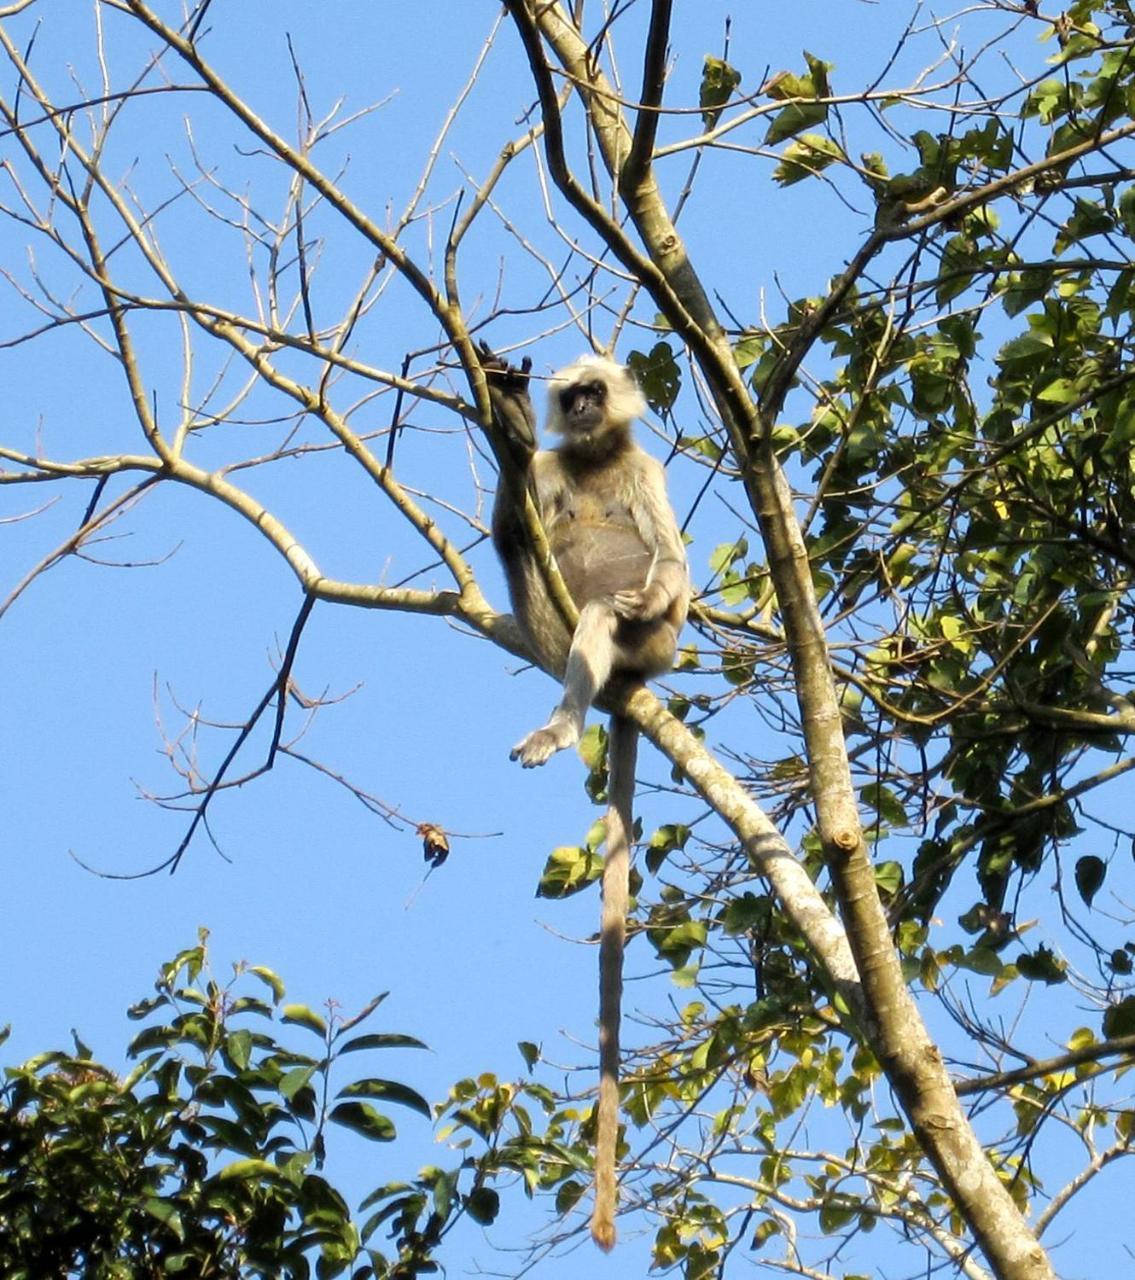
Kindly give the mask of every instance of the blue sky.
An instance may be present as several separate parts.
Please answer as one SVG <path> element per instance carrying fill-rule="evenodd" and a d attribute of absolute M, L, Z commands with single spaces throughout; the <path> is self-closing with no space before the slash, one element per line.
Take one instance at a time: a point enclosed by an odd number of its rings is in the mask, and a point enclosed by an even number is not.
<path fill-rule="evenodd" d="M 354 693 L 317 716 L 301 748 L 417 821 L 468 834 L 423 888 L 420 841 L 373 818 L 342 789 L 292 762 L 215 802 L 211 823 L 227 861 L 199 836 L 176 873 L 126 883 L 92 877 L 70 855 L 113 873 L 139 872 L 169 856 L 185 824 L 144 797 L 174 789 L 156 717 L 175 735 L 189 707 L 223 723 L 241 722 L 265 689 L 301 599 L 294 578 L 247 524 L 191 491 L 163 485 L 111 530 L 96 552 L 129 568 L 67 560 L 36 581 L 0 621 L 0 848 L 5 884 L 0 935 L 0 1019 L 14 1026 L 5 1061 L 65 1042 L 72 1026 L 111 1062 L 129 1036 L 124 1007 L 149 989 L 158 965 L 209 926 L 217 967 L 241 958 L 274 967 L 296 999 L 351 1009 L 389 988 L 380 1023 L 427 1040 L 432 1053 L 380 1064 L 434 1098 L 465 1072 L 520 1073 L 519 1039 L 542 1042 L 551 1061 L 580 1062 L 592 1040 L 595 1005 L 594 892 L 557 905 L 534 900 L 537 877 L 551 848 L 580 842 L 594 819 L 578 761 L 567 755 L 523 775 L 506 758 L 511 743 L 540 721 L 556 696 L 548 679 L 438 619 L 317 606 L 294 674 L 308 695 Z M 317 116 L 343 96 L 347 113 L 379 101 L 382 107 L 330 143 L 320 160 L 379 221 L 405 205 L 445 113 L 468 74 L 497 13 L 493 4 L 216 1 L 204 51 L 258 110 L 289 137 L 295 133 L 295 92 L 285 35 L 290 33 Z M 780 310 L 779 293 L 818 292 L 849 251 L 856 215 L 810 184 L 775 194 L 764 160 L 740 168 L 710 157 L 682 224 L 709 284 L 746 318 Z M 674 71 L 675 97 L 694 101 L 704 53 L 721 53 L 723 18 L 732 11 L 732 57 L 754 90 L 768 68 L 799 67 L 804 47 L 834 61 L 852 85 L 881 69 L 900 30 L 889 5 L 803 3 L 791 11 L 707 1 L 680 7 L 681 54 Z M 116 365 L 74 329 L 0 353 L 8 422 L 24 445 L 60 457 L 141 447 Z M 367 582 L 419 569 L 422 557 L 371 487 L 328 455 L 260 470 L 249 484 L 295 527 L 328 575 Z M 287 177 L 209 107 L 187 96 L 148 100 L 115 135 L 106 163 L 152 203 L 173 192 L 194 158 L 181 118 L 193 112 L 193 143 L 210 167 L 274 215 Z M 441 151 L 431 195 L 440 199 L 487 171 L 503 143 L 518 134 L 533 95 L 510 28 L 503 26 L 471 101 Z M 162 244 L 190 289 L 231 307 L 249 308 L 248 266 L 239 234 L 226 236 L 190 197 L 161 220 Z M 0 596 L 78 523 L 91 488 L 3 487 L 0 498 Z M 526 314 L 548 282 L 499 225 L 463 258 L 465 305 L 484 314 L 497 291 L 521 313 L 497 320 L 488 336 L 509 343 L 541 332 L 542 316 Z M 399 444 L 398 463 L 412 482 L 476 502 L 466 441 L 448 416 L 422 407 Z M 87 86 L 96 84 L 90 6 L 47 6 L 32 65 L 62 101 L 70 63 Z M 436 340 L 433 326 L 397 283 L 363 329 L 366 359 L 396 369 L 404 349 Z M 397 1116 L 408 1142 L 379 1157 L 351 1146 L 346 1175 L 361 1187 L 437 1158 L 420 1120 Z M 330 238 L 317 275 L 317 301 L 332 315 L 353 292 L 370 251 L 312 218 Z M 166 421 L 176 417 L 182 366 L 173 321 L 145 329 L 142 350 L 155 401 Z M 528 161 L 501 186 L 499 200 L 553 258 L 564 249 L 544 220 Z M 692 526 L 694 579 L 705 582 L 709 554 L 731 526 L 727 509 L 707 503 Z M 117 82 L 149 48 L 121 14 L 104 15 Z M 241 407 L 245 454 L 278 441 L 266 398 L 254 393 Z M 544 372 L 578 355 L 584 335 L 564 329 L 532 352 Z M 53 288 L 75 287 L 70 267 L 39 240 L 34 267 Z M 0 340 L 33 324 L 31 309 L 11 290 L 0 304 Z M 446 234 L 452 211 L 446 204 L 406 236 L 414 253 Z M 697 812 L 662 795 L 640 801 L 645 828 Z M 27 278 L 21 228 L 0 221 L 0 260 Z M 502 581 L 486 544 L 472 554 L 494 602 L 504 608 Z M 693 501 L 701 475 L 675 470 L 671 480 L 680 517 Z M 239 375 L 203 350 L 193 386 Z M 608 1275 L 644 1270 L 641 1241 L 604 1266 Z M 359 407 L 356 423 L 380 428 L 390 416 L 389 397 Z M 225 462 L 228 437 L 201 437 L 201 465 Z M 228 737 L 202 730 L 201 758 L 219 760 Z M 468 1261 L 495 1268 L 503 1261 L 475 1240 Z M 660 782 L 669 775 L 644 753 L 640 774 Z M 630 961 L 639 976 L 656 968 L 645 953 Z M 578 1274 L 570 1257 L 542 1274 Z M 225 203 L 203 183 L 196 194 L 216 207 Z M 13 519 L 53 499 L 35 519 Z"/>

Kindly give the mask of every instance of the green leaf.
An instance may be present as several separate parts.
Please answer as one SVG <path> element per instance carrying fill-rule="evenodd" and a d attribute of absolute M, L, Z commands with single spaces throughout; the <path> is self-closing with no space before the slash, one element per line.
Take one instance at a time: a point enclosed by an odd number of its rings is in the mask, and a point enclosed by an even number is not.
<path fill-rule="evenodd" d="M 901 863 L 893 860 L 878 863 L 875 868 L 875 879 L 880 892 L 887 897 L 892 897 L 899 892 L 904 882 L 904 870 Z"/>
<path fill-rule="evenodd" d="M 278 1085 L 279 1091 L 286 1100 L 292 1101 L 297 1093 L 308 1085 L 318 1068 L 316 1064 L 305 1066 L 296 1066 L 285 1073 L 281 1078 Z"/>
<path fill-rule="evenodd" d="M 678 396 L 682 383 L 681 370 L 669 345 L 658 341 L 647 355 L 633 350 L 628 356 L 627 363 L 654 413 L 663 415 L 672 407 Z"/>
<path fill-rule="evenodd" d="M 327 1033 L 327 1025 L 324 1019 L 307 1006 L 293 1003 L 284 1006 L 282 1012 L 282 1021 L 302 1026 L 325 1038 Z"/>
<path fill-rule="evenodd" d="M 266 1001 L 250 996 L 240 996 L 232 1000 L 228 1010 L 229 1016 L 250 1014 L 270 1019 L 274 1016 L 274 1006 Z"/>
<path fill-rule="evenodd" d="M 996 952 L 987 947 L 977 946 L 964 954 L 957 960 L 958 966 L 985 976 L 998 976 L 1004 967 L 1003 962 Z"/>
<path fill-rule="evenodd" d="M 264 1179 L 272 1181 L 284 1179 L 285 1175 L 279 1167 L 271 1162 L 260 1158 L 246 1158 L 231 1163 L 220 1170 L 218 1177 L 221 1181 L 237 1179 L 247 1180 Z"/>
<path fill-rule="evenodd" d="M 141 1033 L 130 1042 L 127 1052 L 129 1057 L 135 1057 L 150 1049 L 159 1048 L 166 1048 L 177 1039 L 176 1034 L 171 1028 L 163 1026 L 145 1028 Z"/>
<path fill-rule="evenodd" d="M 652 874 L 656 874 L 668 855 L 673 851 L 683 849 L 689 837 L 690 831 L 689 827 L 683 824 L 665 824 L 654 832 L 648 844 L 645 863 Z"/>
<path fill-rule="evenodd" d="M 1122 227 L 1126 235 L 1130 238 L 1135 239 L 1135 186 L 1130 186 L 1124 189 L 1117 202 L 1117 209 Z"/>
<path fill-rule="evenodd" d="M 879 815 L 882 821 L 889 826 L 902 828 L 910 825 L 909 819 L 898 797 L 892 789 L 879 783 L 870 783 L 861 790 L 861 797 L 864 803 L 874 809 Z M 943 618 L 943 631 L 956 620 Z"/>
<path fill-rule="evenodd" d="M 539 1060 L 540 1054 L 539 1048 L 535 1043 L 524 1041 L 518 1042 L 518 1047 L 528 1070 L 531 1071 Z"/>
<path fill-rule="evenodd" d="M 551 851 L 537 889 L 537 896 L 550 899 L 562 899 L 579 892 L 601 876 L 602 870 L 602 860 L 598 855 L 583 847 L 561 847 Z"/>
<path fill-rule="evenodd" d="M 561 1184 L 557 1189 L 555 1204 L 556 1213 L 562 1217 L 567 1214 L 580 1200 L 586 1192 L 586 1186 L 582 1183 L 571 1179 Z"/>
<path fill-rule="evenodd" d="M 765 146 L 773 146 L 794 136 L 825 122 L 828 112 L 827 104 L 815 102 L 794 102 L 787 106 L 773 118 L 764 140 Z"/>
<path fill-rule="evenodd" d="M 143 1206 L 147 1213 L 167 1226 L 180 1241 L 184 1241 L 185 1237 L 184 1227 L 181 1215 L 175 1205 L 166 1200 L 156 1197 L 146 1197 L 143 1201 Z"/>
<path fill-rule="evenodd" d="M 731 936 L 752 932 L 763 934 L 770 926 L 772 918 L 772 901 L 768 896 L 755 894 L 747 891 L 738 897 L 733 898 L 728 902 L 722 921 L 726 933 Z"/>
<path fill-rule="evenodd" d="M 483 1186 L 477 1188 L 468 1195 L 465 1200 L 465 1207 L 471 1218 L 479 1224 L 484 1226 L 491 1225 L 499 1214 L 500 1204 L 500 1196 L 493 1188 Z"/>
<path fill-rule="evenodd" d="M 1008 342 L 1001 348 L 996 357 L 997 364 L 1009 366 L 1027 360 L 1034 360 L 1038 356 L 1051 354 L 1052 341 L 1033 333 L 1026 333 Z"/>
<path fill-rule="evenodd" d="M 1061 229 L 1054 242 L 1054 253 L 1060 255 L 1069 247 L 1093 236 L 1111 234 L 1116 228 L 1115 221 L 1108 210 L 1098 202 L 1081 198 L 1076 198 L 1074 212 Z"/>
<path fill-rule="evenodd" d="M 336 1123 L 374 1141 L 391 1142 L 396 1136 L 396 1129 L 391 1120 L 369 1104 L 355 1101 L 341 1102 L 330 1111 L 329 1118 Z"/>
<path fill-rule="evenodd" d="M 275 972 L 263 966 L 249 966 L 247 971 L 265 983 L 272 991 L 274 1004 L 279 1004 L 285 994 L 285 987 L 283 982 Z"/>
<path fill-rule="evenodd" d="M 772 178 L 783 188 L 818 174 L 834 162 L 845 159 L 842 148 L 833 140 L 822 134 L 805 133 L 787 146 L 782 154 L 781 162 L 774 168 Z"/>
<path fill-rule="evenodd" d="M 1016 959 L 1016 966 L 1021 975 L 1031 981 L 1042 981 L 1047 985 L 1059 985 L 1067 980 L 1066 963 L 1045 946 L 1041 946 L 1033 953 L 1023 953 Z"/>
<path fill-rule="evenodd" d="M 733 350 L 735 359 L 739 369 L 744 370 L 748 368 L 758 360 L 765 350 L 768 344 L 768 335 L 762 332 L 746 330 L 734 346 Z"/>
<path fill-rule="evenodd" d="M 1054 276 L 1052 271 L 1041 268 L 1023 270 L 1018 276 L 1012 278 L 1002 297 L 1002 306 L 1008 316 L 1015 317 L 1045 296 L 1051 288 Z"/>
<path fill-rule="evenodd" d="M 424 1049 L 428 1046 L 416 1037 L 395 1033 L 369 1033 L 354 1038 L 344 1044 L 336 1046 L 336 1055 L 365 1050 L 388 1048 L 406 1048 Z"/>
<path fill-rule="evenodd" d="M 702 78 L 699 94 L 699 104 L 702 109 L 702 117 L 704 128 L 710 130 L 719 118 L 722 109 L 743 78 L 741 73 L 719 58 L 707 55 L 704 61 Z"/>
<path fill-rule="evenodd" d="M 248 1068 L 251 1056 L 252 1044 L 252 1035 L 250 1031 L 242 1029 L 231 1033 L 227 1038 L 224 1045 L 225 1051 L 231 1062 L 237 1069 L 242 1071 Z"/>
<path fill-rule="evenodd" d="M 421 1114 L 428 1120 L 432 1120 L 433 1116 L 429 1103 L 416 1091 L 398 1082 L 377 1078 L 368 1078 L 350 1083 L 339 1092 L 338 1097 L 360 1097 L 379 1098 L 408 1107 Z"/>
<path fill-rule="evenodd" d="M 718 576 L 726 572 L 736 561 L 744 559 L 748 552 L 748 544 L 746 538 L 742 537 L 734 541 L 721 544 L 715 548 L 708 558 L 708 565 L 713 574 Z"/>
<path fill-rule="evenodd" d="M 1102 1027 L 1105 1038 L 1110 1039 L 1135 1034 L 1135 996 L 1129 996 L 1108 1008 L 1104 1014 Z"/>
<path fill-rule="evenodd" d="M 755 1230 L 750 1247 L 754 1250 L 760 1250 L 773 1236 L 781 1233 L 782 1227 L 780 1223 L 772 1219 L 766 1219 L 759 1223 Z"/>
<path fill-rule="evenodd" d="M 606 741 L 606 732 L 601 724 L 591 724 L 584 732 L 577 746 L 577 751 L 587 768 L 592 771 L 597 770 L 602 764 L 605 757 Z"/>
<path fill-rule="evenodd" d="M 804 57 L 809 69 L 806 75 L 781 73 L 771 78 L 763 88 L 765 93 L 774 100 L 805 99 L 829 96 L 830 90 L 828 75 L 832 66 L 805 51 Z M 828 108 L 823 102 L 792 102 L 775 116 L 765 139 L 766 145 L 773 145 L 826 120 Z"/>
<path fill-rule="evenodd" d="M 1075 400 L 1083 393 L 1072 380 L 1062 377 L 1058 377 L 1037 392 L 1035 397 L 1038 401 L 1055 404 L 1065 404 Z"/>
<path fill-rule="evenodd" d="M 1077 889 L 1084 903 L 1090 907 L 1094 897 L 1103 884 L 1106 874 L 1106 864 L 1098 856 L 1087 855 L 1078 859 L 1075 866 L 1075 881 Z"/>
<path fill-rule="evenodd" d="M 170 1003 L 169 998 L 163 994 L 155 997 L 141 1000 L 127 1008 L 127 1017 L 131 1020 L 141 1020 L 157 1009 Z"/>

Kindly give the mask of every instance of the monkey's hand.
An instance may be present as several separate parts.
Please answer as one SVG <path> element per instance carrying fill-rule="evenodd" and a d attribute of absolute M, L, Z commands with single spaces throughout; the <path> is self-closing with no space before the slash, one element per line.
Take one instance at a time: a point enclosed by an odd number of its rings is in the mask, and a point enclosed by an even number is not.
<path fill-rule="evenodd" d="M 536 449 L 536 418 L 529 391 L 530 373 L 532 362 L 530 357 L 524 357 L 518 369 L 494 353 L 487 343 L 483 342 L 479 345 L 481 362 L 486 377 L 495 420 L 512 448 L 519 451 L 525 461 Z"/>
<path fill-rule="evenodd" d="M 656 582 L 639 589 L 629 589 L 616 592 L 613 598 L 613 610 L 619 618 L 632 622 L 648 622 L 657 620 L 665 613 L 671 602 L 671 597 L 664 587 Z"/>

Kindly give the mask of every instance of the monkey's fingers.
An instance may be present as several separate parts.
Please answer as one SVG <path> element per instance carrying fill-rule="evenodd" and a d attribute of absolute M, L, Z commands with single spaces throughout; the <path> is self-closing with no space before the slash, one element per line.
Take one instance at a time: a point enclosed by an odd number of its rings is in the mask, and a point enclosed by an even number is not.
<path fill-rule="evenodd" d="M 510 750 L 510 761 L 519 761 L 524 768 L 533 768 L 544 764 L 558 749 L 552 734 L 545 730 L 536 730 Z"/>
<path fill-rule="evenodd" d="M 532 360 L 530 356 L 523 356 L 519 367 L 513 365 L 495 352 L 486 341 L 482 340 L 477 344 L 482 367 L 492 380 L 502 385 L 507 389 L 521 393 L 526 391 L 529 383 Z"/>
<path fill-rule="evenodd" d="M 648 621 L 657 616 L 645 592 L 641 590 L 628 590 L 615 593 L 613 600 L 613 607 L 616 614 L 621 618 L 627 621 L 636 622 Z"/>

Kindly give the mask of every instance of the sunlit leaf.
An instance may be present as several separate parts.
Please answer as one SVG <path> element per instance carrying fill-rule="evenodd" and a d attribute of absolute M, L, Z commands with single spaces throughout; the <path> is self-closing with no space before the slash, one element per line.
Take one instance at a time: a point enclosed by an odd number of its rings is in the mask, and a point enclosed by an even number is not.
<path fill-rule="evenodd" d="M 326 1021 L 318 1014 L 305 1005 L 292 1003 L 283 1006 L 282 1015 L 282 1021 L 302 1026 L 314 1032 L 322 1037 L 326 1037 L 327 1029 Z"/>

